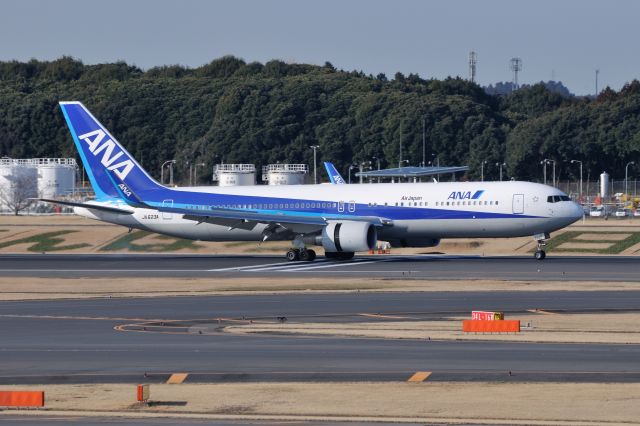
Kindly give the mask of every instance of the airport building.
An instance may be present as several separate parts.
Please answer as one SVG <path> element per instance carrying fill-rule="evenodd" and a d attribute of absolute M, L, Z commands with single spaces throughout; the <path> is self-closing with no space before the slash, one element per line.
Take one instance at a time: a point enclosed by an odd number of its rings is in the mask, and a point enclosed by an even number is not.
<path fill-rule="evenodd" d="M 304 184 L 309 171 L 307 164 L 277 164 L 263 165 L 262 172 L 262 181 L 270 185 L 293 185 Z M 220 186 L 243 186 L 256 184 L 256 167 L 252 164 L 217 164 L 214 167 L 212 180 Z"/>
<path fill-rule="evenodd" d="M 268 183 L 268 185 L 297 185 L 304 184 L 305 179 L 309 172 L 307 164 L 281 164 L 270 164 L 262 167 L 262 181 Z"/>
<path fill-rule="evenodd" d="M 23 202 L 30 198 L 48 198 L 61 197 L 73 195 L 76 185 L 76 178 L 78 171 L 78 166 L 74 158 L 48 158 L 14 159 L 5 157 L 0 160 L 0 211 L 14 210 L 14 204 Z"/>

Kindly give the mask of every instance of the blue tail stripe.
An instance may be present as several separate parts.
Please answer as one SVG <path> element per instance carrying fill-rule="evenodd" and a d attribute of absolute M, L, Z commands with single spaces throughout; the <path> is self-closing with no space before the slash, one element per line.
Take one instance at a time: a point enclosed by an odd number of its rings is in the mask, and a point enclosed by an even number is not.
<path fill-rule="evenodd" d="M 111 184 L 104 187 L 94 174 L 94 170 L 87 158 L 82 147 L 68 113 L 65 107 L 66 105 L 60 104 L 66 122 L 69 129 L 82 162 L 95 194 L 97 201 L 104 201 L 110 198 L 117 197 L 117 194 L 110 193 L 109 195 L 104 191 L 113 188 Z"/>
<path fill-rule="evenodd" d="M 140 191 L 144 191 L 152 189 L 164 188 L 152 179 L 139 165 L 135 160 L 80 102 L 61 102 L 60 105 L 84 165 L 88 173 L 98 200 L 126 198 L 110 177 L 110 173 L 116 174 L 127 187 L 136 188 Z"/>

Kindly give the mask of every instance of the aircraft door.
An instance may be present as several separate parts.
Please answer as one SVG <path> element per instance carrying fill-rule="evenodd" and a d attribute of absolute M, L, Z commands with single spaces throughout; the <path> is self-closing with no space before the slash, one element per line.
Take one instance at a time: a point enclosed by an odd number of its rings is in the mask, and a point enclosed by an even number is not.
<path fill-rule="evenodd" d="M 162 214 L 162 218 L 165 220 L 169 220 L 173 218 L 173 213 L 167 212 L 163 212 Z M 163 200 L 162 206 L 165 207 L 173 207 L 173 200 Z"/>
<path fill-rule="evenodd" d="M 339 201 L 338 204 L 338 212 L 344 212 L 344 203 L 345 205 L 344 201 Z"/>
<path fill-rule="evenodd" d="M 351 200 L 350 202 L 349 200 L 349 207 L 348 205 L 349 212 L 355 212 L 355 201 Z"/>
<path fill-rule="evenodd" d="M 524 194 L 514 194 L 513 197 L 512 208 L 513 214 L 523 214 L 524 212 Z"/>

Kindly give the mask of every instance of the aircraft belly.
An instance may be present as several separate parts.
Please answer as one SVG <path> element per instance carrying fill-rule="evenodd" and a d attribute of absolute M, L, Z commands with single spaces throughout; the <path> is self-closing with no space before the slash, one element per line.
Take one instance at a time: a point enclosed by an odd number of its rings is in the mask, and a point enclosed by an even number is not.
<path fill-rule="evenodd" d="M 423 237 L 428 238 L 486 238 L 515 237 L 532 235 L 537 232 L 547 232 L 554 229 L 549 229 L 549 220 L 545 218 L 513 218 L 507 219 L 502 218 L 498 219 L 441 219 L 394 221 L 395 233 L 384 230 L 379 231 L 379 239 L 390 238 Z"/>
<path fill-rule="evenodd" d="M 217 225 L 208 223 L 189 220 L 174 219 L 164 222 L 160 219 L 144 225 L 151 231 L 179 238 L 206 241 L 261 241 L 262 230 L 264 226 L 260 225 L 251 230 L 234 228 L 227 226 Z"/>

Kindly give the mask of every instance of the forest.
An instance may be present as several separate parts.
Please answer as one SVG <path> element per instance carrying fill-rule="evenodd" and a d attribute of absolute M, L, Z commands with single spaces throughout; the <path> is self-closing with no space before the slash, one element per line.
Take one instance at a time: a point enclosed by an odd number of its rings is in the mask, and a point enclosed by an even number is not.
<path fill-rule="evenodd" d="M 423 139 L 426 164 L 471 166 L 466 179 L 479 179 L 482 168 L 486 179 L 498 179 L 498 164 L 506 162 L 505 178 L 541 181 L 541 159 L 556 160 L 558 179 L 576 179 L 579 168 L 569 160 L 583 161 L 585 179 L 606 170 L 615 178 L 624 177 L 624 165 L 631 160 L 640 163 L 640 82 L 632 80 L 618 92 L 606 87 L 596 98 L 571 96 L 548 90 L 544 83 L 524 87 L 505 95 L 490 95 L 480 86 L 460 78 L 424 79 L 415 74 L 367 75 L 363 72 L 338 70 L 328 62 L 322 66 L 271 61 L 261 64 L 226 55 L 196 69 L 177 65 L 143 70 L 123 62 L 89 65 L 68 56 L 52 61 L 0 62 L 0 157 L 78 157 L 57 102 L 64 100 L 81 100 L 152 175 L 159 177 L 162 162 L 175 158 L 177 179 L 187 179 L 190 164 L 205 163 L 208 171 L 218 162 L 266 164 L 280 162 L 313 164 L 312 145 L 319 145 L 317 161 L 333 161 L 345 176 L 349 165 L 363 162 L 369 167 L 398 167 L 401 141 L 403 164 L 420 165 L 423 160 Z M 203 172 L 199 184 L 207 184 L 212 174 Z"/>

